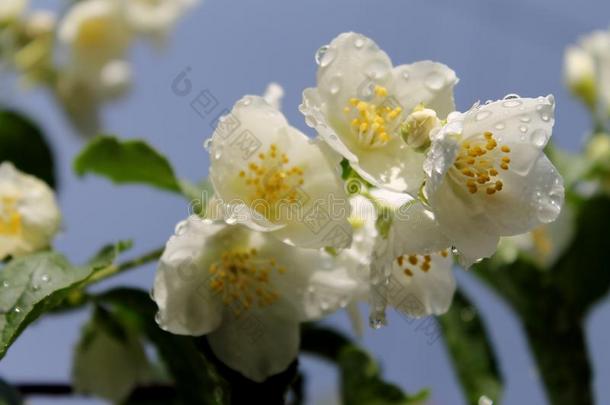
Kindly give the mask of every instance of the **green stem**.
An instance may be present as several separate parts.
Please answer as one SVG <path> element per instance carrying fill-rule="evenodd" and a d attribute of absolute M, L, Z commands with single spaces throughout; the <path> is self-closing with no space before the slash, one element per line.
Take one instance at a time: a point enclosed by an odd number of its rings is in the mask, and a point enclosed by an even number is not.
<path fill-rule="evenodd" d="M 548 330 L 546 323 L 542 322 L 526 326 L 526 331 L 540 370 L 541 375 L 547 390 L 550 402 L 555 405 L 568 405 L 572 404 L 593 405 L 592 380 L 592 371 L 589 364 L 585 334 L 581 325 L 573 325 L 563 330 Z"/>
<path fill-rule="evenodd" d="M 164 248 L 158 248 L 147 253 L 139 257 L 117 265 L 112 265 L 100 270 L 96 272 L 85 282 L 85 286 L 88 286 L 130 270 L 158 260 L 162 255 Z"/>

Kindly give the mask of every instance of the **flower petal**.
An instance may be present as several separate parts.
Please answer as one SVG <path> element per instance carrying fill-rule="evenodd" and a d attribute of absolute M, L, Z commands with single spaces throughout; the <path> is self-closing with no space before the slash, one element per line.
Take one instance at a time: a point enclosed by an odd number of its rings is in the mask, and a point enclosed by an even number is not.
<path fill-rule="evenodd" d="M 445 252 L 445 256 L 438 254 L 429 255 L 429 269 L 425 271 L 408 261 L 417 258 L 420 267 L 425 257 L 418 255 L 404 256 L 400 259 L 401 265 L 396 261 L 392 264 L 392 274 L 390 283 L 394 285 L 389 296 L 389 304 L 399 311 L 410 317 L 420 317 L 430 315 L 440 315 L 446 312 L 450 307 L 456 287 L 456 282 L 452 272 L 453 261 L 450 255 Z"/>
<path fill-rule="evenodd" d="M 392 73 L 394 78 L 394 96 L 405 111 L 409 112 L 422 102 L 425 107 L 435 110 L 439 118 L 444 119 L 451 112 L 455 110 L 455 106 L 453 92 L 454 87 L 459 81 L 454 71 L 447 66 L 443 64 L 431 61 L 419 61 L 412 64 L 398 66 L 394 68 Z"/>
<path fill-rule="evenodd" d="M 288 320 L 262 314 L 257 314 L 230 322 L 224 322 L 220 328 L 210 334 L 207 338 L 213 352 L 223 363 L 255 382 L 263 382 L 268 378 L 285 370 L 297 358 L 299 347 L 299 337 L 300 331 L 298 323 L 292 320 Z"/>
<path fill-rule="evenodd" d="M 192 216 L 177 226 L 175 235 L 170 239 L 162 256 L 156 275 L 154 287 L 154 299 L 159 308 L 158 319 L 159 325 L 164 329 L 176 334 L 193 335 L 197 336 L 211 332 L 220 325 L 222 317 L 222 303 L 209 287 L 209 276 L 208 269 L 213 262 L 217 260 L 222 248 L 227 242 L 227 238 L 234 238 L 242 235 L 227 235 L 227 226 L 220 222 L 202 220 L 195 216 Z"/>

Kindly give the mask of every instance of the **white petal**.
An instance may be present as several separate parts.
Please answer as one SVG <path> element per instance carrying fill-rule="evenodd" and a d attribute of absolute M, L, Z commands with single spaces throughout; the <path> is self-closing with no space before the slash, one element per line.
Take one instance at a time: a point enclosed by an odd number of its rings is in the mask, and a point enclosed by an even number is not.
<path fill-rule="evenodd" d="M 222 317 L 222 305 L 218 296 L 214 295 L 209 287 L 210 276 L 208 270 L 211 264 L 217 260 L 223 248 L 231 239 L 242 235 L 227 235 L 227 226 L 223 224 L 200 219 L 193 215 L 177 226 L 176 233 L 168 242 L 157 271 L 154 287 L 154 299 L 159 308 L 158 321 L 162 328 L 176 334 L 201 335 L 211 332 L 220 325 Z"/>
<path fill-rule="evenodd" d="M 519 152 L 511 155 L 511 166 L 519 165 L 519 168 L 513 167 L 513 169 L 523 172 L 527 172 L 535 160 L 536 155 L 545 147 L 551 136 L 554 123 L 554 115 L 555 103 L 553 95 L 545 97 L 531 98 L 508 98 L 476 107 L 464 114 L 463 133 L 463 139 L 480 136 L 487 131 L 492 132 L 499 143 L 508 145 L 511 149 L 519 148 Z"/>
<path fill-rule="evenodd" d="M 359 155 L 358 161 L 351 163 L 352 168 L 361 176 L 366 180 L 374 185 L 398 192 L 408 192 L 415 193 L 421 185 L 425 177 L 422 167 L 425 157 L 423 153 L 416 152 L 413 148 L 409 148 L 401 139 L 397 138 L 385 146 L 386 147 L 371 150 Z"/>
<path fill-rule="evenodd" d="M 400 105 L 408 112 L 412 111 L 418 104 L 423 103 L 425 107 L 435 110 L 440 119 L 446 118 L 449 113 L 455 110 L 453 91 L 454 87 L 459 81 L 454 71 L 444 64 L 430 61 L 419 61 L 412 64 L 398 66 L 393 69 L 394 83 L 394 97 L 396 97 Z"/>
<path fill-rule="evenodd" d="M 280 319 L 262 314 L 253 314 L 249 317 L 222 323 L 221 327 L 208 336 L 208 341 L 214 353 L 220 360 L 231 368 L 239 372 L 246 377 L 256 382 L 264 382 L 268 377 L 283 372 L 298 356 L 300 328 L 298 323 L 291 320 Z"/>
<path fill-rule="evenodd" d="M 424 271 L 418 267 L 410 264 L 407 256 L 403 256 L 402 267 L 395 261 L 392 266 L 392 274 L 389 288 L 389 304 L 398 310 L 411 317 L 420 317 L 428 315 L 439 315 L 445 313 L 450 307 L 456 287 L 456 282 L 452 272 L 453 262 L 450 254 L 444 257 L 439 254 L 431 254 L 430 267 L 428 271 Z M 423 257 L 417 255 L 418 265 L 422 263 Z"/>
<path fill-rule="evenodd" d="M 330 43 L 321 60 L 317 75 L 317 82 L 320 97 L 325 106 L 325 115 L 331 119 L 336 118 L 343 119 L 342 109 L 347 105 L 350 98 L 355 97 L 363 98 L 372 85 L 386 86 L 392 82 L 392 62 L 386 53 L 378 47 L 376 43 L 363 35 L 351 32 L 341 34 Z"/>

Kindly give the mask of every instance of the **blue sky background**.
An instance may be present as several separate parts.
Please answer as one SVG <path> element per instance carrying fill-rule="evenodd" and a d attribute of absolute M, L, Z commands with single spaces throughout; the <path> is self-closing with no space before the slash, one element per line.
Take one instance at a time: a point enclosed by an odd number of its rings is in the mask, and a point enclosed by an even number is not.
<path fill-rule="evenodd" d="M 465 110 L 478 100 L 496 99 L 513 92 L 528 97 L 554 93 L 557 103 L 554 142 L 573 150 L 578 148 L 590 124 L 586 111 L 568 95 L 561 82 L 563 48 L 590 30 L 606 28 L 610 22 L 610 5 L 607 1 L 527 0 L 438 0 L 434 1 L 396 0 L 377 1 L 345 0 L 208 0 L 179 24 L 164 52 L 139 42 L 132 51 L 135 75 L 134 89 L 127 98 L 103 110 L 106 132 L 126 137 L 143 137 L 169 157 L 180 176 L 194 180 L 207 176 L 208 157 L 201 144 L 211 133 L 211 117 L 201 118 L 188 104 L 198 92 L 207 89 L 218 99 L 222 107 L 230 108 L 243 94 L 260 94 L 269 82 L 276 81 L 285 87 L 284 111 L 291 123 L 312 135 L 297 109 L 303 89 L 315 84 L 315 51 L 343 31 L 358 31 L 373 38 L 399 64 L 430 58 L 447 64 L 456 71 L 461 80 L 455 92 L 458 109 Z M 60 199 L 65 218 L 64 231 L 55 244 L 75 262 L 82 262 L 104 243 L 132 237 L 137 243 L 131 256 L 162 245 L 174 230 L 174 224 L 188 215 L 188 205 L 178 197 L 139 186 L 115 187 L 105 180 L 92 177 L 81 180 L 72 175 L 71 162 L 84 142 L 74 133 L 53 101 L 44 91 L 21 92 L 4 88 L 0 99 L 36 117 L 54 144 L 61 184 Z M 392 313 L 389 327 L 378 331 L 367 330 L 362 343 L 381 360 L 386 377 L 412 392 L 428 387 L 432 390 L 431 404 L 465 404 L 443 343 L 429 344 L 427 335 Z M 483 317 L 488 320 L 506 384 L 504 404 L 542 404 L 547 403 L 520 324 L 508 305 L 461 270 L 457 277 L 481 309 Z M 27 330 L 0 364 L 0 375 L 13 381 L 68 381 L 71 352 L 87 313 L 81 312 L 67 316 L 45 318 Z M 588 316 L 587 331 L 596 379 L 595 392 L 599 403 L 610 403 L 610 389 L 602 382 L 610 380 L 610 303 L 606 299 Z M 337 397 L 336 375 L 332 366 L 305 358 L 303 364 L 308 374 L 310 404 L 334 403 Z M 155 267 L 148 266 L 106 283 L 101 288 L 119 284 L 150 288 Z M 194 89 L 191 96 L 180 98 L 171 92 L 171 81 L 188 66 Z M 347 330 L 348 322 L 341 312 L 328 321 Z M 34 1 L 35 6 L 57 9 L 59 0 Z M 57 401 L 38 399 L 32 403 L 68 403 L 63 399 Z M 80 398 L 70 403 L 91 403 Z"/>

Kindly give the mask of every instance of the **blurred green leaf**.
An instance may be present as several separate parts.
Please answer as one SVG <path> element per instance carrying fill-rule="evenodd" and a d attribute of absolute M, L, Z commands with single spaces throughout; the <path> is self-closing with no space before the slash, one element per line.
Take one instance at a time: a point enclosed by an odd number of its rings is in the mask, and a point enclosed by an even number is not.
<path fill-rule="evenodd" d="M 120 140 L 116 137 L 106 136 L 97 136 L 80 152 L 74 163 L 74 168 L 79 177 L 91 172 L 106 177 L 117 184 L 136 183 L 146 184 L 161 189 L 178 193 L 182 192 L 179 180 L 176 177 L 173 169 L 166 158 L 142 140 Z"/>
<path fill-rule="evenodd" d="M 199 351 L 194 339 L 190 337 L 174 335 L 160 329 L 154 320 L 157 308 L 146 292 L 134 289 L 122 288 L 113 290 L 99 296 L 97 300 L 100 304 L 110 306 L 113 312 L 118 314 L 125 320 L 129 319 L 134 327 L 138 329 L 156 347 L 159 354 L 174 381 L 178 395 L 182 403 L 195 404 L 220 404 L 227 403 L 224 383 Z"/>
<path fill-rule="evenodd" d="M 458 291 L 454 297 L 452 305 L 449 311 L 438 319 L 443 331 L 445 341 L 450 354 L 453 359 L 453 364 L 469 404 L 479 404 L 479 398 L 484 395 L 498 403 L 502 390 L 501 378 L 492 346 L 482 321 L 473 306 L 465 295 Z"/>
<path fill-rule="evenodd" d="M 85 326 L 80 340 L 75 349 L 72 372 L 74 387 L 77 392 L 97 396 L 115 402 L 125 400 L 138 384 L 144 384 L 150 382 L 154 375 L 153 368 L 146 355 L 143 343 L 137 332 L 133 330 L 102 308 L 96 307 L 91 321 Z"/>
<path fill-rule="evenodd" d="M 383 381 L 378 364 L 364 351 L 354 345 L 344 347 L 341 351 L 339 357 L 339 363 L 342 383 L 341 390 L 344 403 L 351 405 L 381 405 L 414 404 L 423 403 L 429 395 L 425 390 L 414 396 L 409 396 L 403 393 L 400 388 L 392 384 Z"/>
<path fill-rule="evenodd" d="M 19 392 L 12 386 L 5 381 L 0 378 L 0 405 L 21 405 L 24 403 Z"/>
<path fill-rule="evenodd" d="M 52 187 L 56 186 L 55 170 L 53 156 L 51 149 L 46 140 L 41 130 L 31 120 L 16 112 L 3 110 L 5 111 L 0 111 L 0 162 L 7 161 L 11 161 L 19 170 L 37 177 L 45 181 Z"/>
<path fill-rule="evenodd" d="M 313 324 L 304 324 L 302 328 L 302 337 L 301 350 L 336 363 L 339 368 L 341 376 L 341 389 L 343 402 L 348 405 L 396 405 L 424 403 L 428 396 L 428 392 L 424 390 L 413 396 L 407 395 L 397 386 L 382 380 L 380 369 L 376 361 L 370 357 L 368 353 L 358 347 L 345 336 L 335 330 Z"/>
<path fill-rule="evenodd" d="M 112 255 L 107 252 L 103 255 L 98 255 L 92 263 L 84 266 L 72 266 L 64 256 L 56 252 L 44 252 L 13 260 L 3 267 L 0 276 L 0 359 L 4 356 L 9 347 L 25 328 L 42 314 L 55 308 L 81 287 L 86 280 L 97 272 L 111 265 L 120 251 L 124 250 L 125 246 L 121 242 Z"/>

